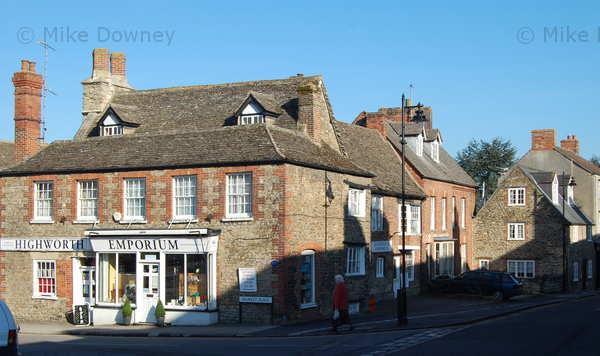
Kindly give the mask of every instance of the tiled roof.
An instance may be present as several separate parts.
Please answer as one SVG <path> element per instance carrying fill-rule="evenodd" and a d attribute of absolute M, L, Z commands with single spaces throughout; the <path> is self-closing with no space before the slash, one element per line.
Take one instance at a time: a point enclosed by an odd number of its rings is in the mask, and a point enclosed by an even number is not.
<path fill-rule="evenodd" d="M 384 193 L 397 196 L 401 195 L 401 160 L 393 148 L 377 131 L 346 123 L 335 121 L 335 127 L 338 132 L 343 145 L 349 158 L 358 166 L 375 174 L 376 176 L 373 181 L 378 190 Z M 409 174 L 405 174 L 405 178 L 406 194 L 418 198 L 424 198 L 425 194 Z"/>
<path fill-rule="evenodd" d="M 562 155 L 568 159 L 572 160 L 578 166 L 592 174 L 600 175 L 600 168 L 591 162 L 578 155 L 573 152 L 559 147 L 555 147 L 554 150 Z"/>
<path fill-rule="evenodd" d="M 285 79 L 246 82 L 146 90 L 137 90 L 116 93 L 109 104 L 124 121 L 141 125 L 135 131 L 136 135 L 154 134 L 171 131 L 188 132 L 214 129 L 235 124 L 236 119 L 233 115 L 251 93 L 269 111 L 281 113 L 274 122 L 276 126 L 293 129 L 297 128 L 298 114 L 298 96 L 297 91 L 299 86 L 309 82 L 317 82 L 323 79 L 319 76 L 298 76 Z M 88 136 L 96 125 L 99 117 L 93 116 L 83 123 L 76 135 L 75 139 L 82 139 Z"/>
<path fill-rule="evenodd" d="M 2 141 L 0 141 L 0 168 L 3 168 L 8 167 L 14 164 L 14 146 L 15 148 L 14 142 Z"/>
<path fill-rule="evenodd" d="M 448 182 L 466 186 L 473 187 L 477 186 L 475 182 L 441 146 L 439 148 L 439 163 L 435 161 L 430 157 L 429 152 L 424 151 L 423 155 L 419 156 L 406 144 L 405 156 L 408 162 L 410 162 L 422 176 L 426 178 Z M 399 132 L 394 127 L 395 124 L 388 124 L 387 130 L 388 138 L 399 152 L 401 149 L 401 140 Z"/>
<path fill-rule="evenodd" d="M 57 141 L 51 144 L 40 152 L 16 166 L 0 171 L 0 175 L 18 175 L 48 173 L 88 172 L 180 167 L 231 165 L 240 164 L 279 163 L 287 162 L 322 169 L 362 176 L 373 176 L 372 174 L 356 166 L 348 159 L 324 144 L 318 146 L 300 132 L 263 124 L 236 126 L 184 133 L 172 131 L 162 135 L 133 135 L 94 137 L 83 140 Z"/>
<path fill-rule="evenodd" d="M 419 123 L 405 123 L 405 136 L 417 136 L 422 133 L 424 129 L 423 128 Z M 400 134 L 402 130 L 402 123 L 388 122 L 386 123 L 393 128 L 398 134 Z"/>

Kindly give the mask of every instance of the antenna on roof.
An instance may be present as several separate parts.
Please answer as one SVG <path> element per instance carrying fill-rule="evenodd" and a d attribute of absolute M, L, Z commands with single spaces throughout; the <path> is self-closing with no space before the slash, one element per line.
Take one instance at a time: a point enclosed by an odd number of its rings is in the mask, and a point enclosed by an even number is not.
<path fill-rule="evenodd" d="M 413 95 L 414 87 L 412 83 L 410 83 L 409 86 L 409 99 L 414 99 Z"/>
<path fill-rule="evenodd" d="M 47 130 L 46 125 L 46 117 L 45 113 L 47 97 L 47 93 L 49 93 L 56 96 L 57 94 L 48 88 L 46 86 L 47 80 L 48 54 L 48 50 L 57 51 L 46 42 L 42 40 L 38 40 L 37 43 L 42 46 L 44 60 L 43 67 L 43 78 L 44 78 L 42 90 L 42 101 L 41 120 L 41 124 L 42 124 L 40 141 L 45 142 L 45 134 Z"/>

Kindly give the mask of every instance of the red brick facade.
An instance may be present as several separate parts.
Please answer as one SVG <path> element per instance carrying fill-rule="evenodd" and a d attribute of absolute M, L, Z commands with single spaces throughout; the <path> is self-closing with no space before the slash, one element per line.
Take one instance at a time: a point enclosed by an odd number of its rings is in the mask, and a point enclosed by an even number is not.
<path fill-rule="evenodd" d="M 40 150 L 41 129 L 41 100 L 43 84 L 43 77 L 35 72 L 35 62 L 23 60 L 21 71 L 15 73 L 12 79 L 15 89 L 15 161 L 19 162 L 35 154 Z"/>
<path fill-rule="evenodd" d="M 532 136 L 532 150 L 550 150 L 554 148 L 556 143 L 556 129 L 544 129 L 540 130 L 531 130 Z"/>

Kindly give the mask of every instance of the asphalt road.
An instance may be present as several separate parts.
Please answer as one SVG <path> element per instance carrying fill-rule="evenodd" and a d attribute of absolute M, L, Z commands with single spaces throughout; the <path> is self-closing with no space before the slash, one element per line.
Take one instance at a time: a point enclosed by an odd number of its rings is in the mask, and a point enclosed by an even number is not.
<path fill-rule="evenodd" d="M 22 355 L 216 355 L 342 355 L 347 356 L 366 355 L 484 355 L 488 356 L 501 355 L 600 355 L 600 339 L 596 323 L 600 318 L 600 297 L 593 297 L 532 310 L 506 317 L 461 327 L 395 332 L 302 337 L 262 338 L 147 338 L 75 336 L 22 334 L 20 338 Z"/>

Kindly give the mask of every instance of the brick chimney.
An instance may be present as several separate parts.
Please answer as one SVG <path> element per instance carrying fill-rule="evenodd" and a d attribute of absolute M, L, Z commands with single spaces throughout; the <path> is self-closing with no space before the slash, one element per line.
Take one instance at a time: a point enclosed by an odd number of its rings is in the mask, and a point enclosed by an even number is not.
<path fill-rule="evenodd" d="M 84 121 L 88 117 L 93 117 L 102 112 L 112 97 L 117 91 L 134 89 L 128 83 L 126 75 L 126 58 L 125 54 L 116 52 L 111 54 L 108 49 L 102 48 L 95 48 L 92 53 L 93 59 L 92 76 L 82 82 L 83 88 L 83 108 L 82 112 Z"/>
<path fill-rule="evenodd" d="M 42 90 L 44 83 L 42 75 L 36 73 L 36 63 L 28 60 L 21 60 L 21 71 L 15 72 L 12 79 L 15 89 L 15 114 L 14 118 L 15 124 L 15 162 L 18 163 L 39 152 L 41 135 L 41 104 Z"/>
<path fill-rule="evenodd" d="M 555 147 L 556 139 L 556 129 L 543 129 L 541 130 L 531 130 L 532 138 L 532 143 L 531 150 L 550 150 Z"/>
<path fill-rule="evenodd" d="M 299 123 L 302 129 L 304 129 L 310 138 L 319 145 L 321 141 L 321 127 L 323 119 L 322 117 L 321 98 L 322 95 L 321 90 L 316 83 L 309 82 L 303 84 L 298 87 L 298 111 Z"/>
<path fill-rule="evenodd" d="M 565 140 L 561 140 L 560 143 L 561 148 L 572 151 L 573 152 L 578 155 L 579 155 L 580 144 L 575 135 L 569 135 Z"/>

